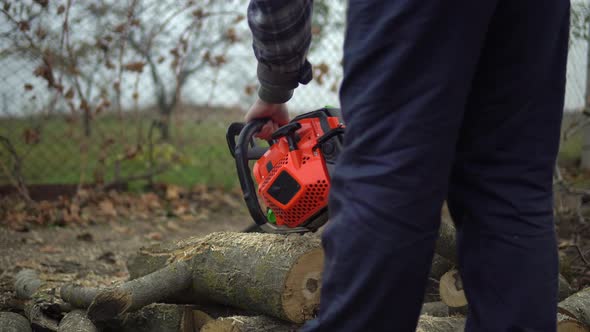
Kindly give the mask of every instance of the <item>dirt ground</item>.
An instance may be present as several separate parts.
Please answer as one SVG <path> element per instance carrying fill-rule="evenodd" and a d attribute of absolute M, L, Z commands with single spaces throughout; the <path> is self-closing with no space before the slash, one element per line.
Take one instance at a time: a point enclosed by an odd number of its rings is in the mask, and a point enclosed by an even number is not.
<path fill-rule="evenodd" d="M 243 207 L 241 194 L 234 192 L 227 192 L 198 187 L 188 193 L 173 187 L 168 187 L 156 194 L 127 195 L 115 192 L 87 194 L 81 202 L 64 199 L 48 202 L 42 202 L 34 209 L 23 207 L 18 199 L 0 198 L 0 311 L 14 311 L 16 301 L 14 297 L 14 276 L 22 269 L 31 268 L 41 273 L 41 279 L 55 284 L 78 283 L 87 286 L 106 286 L 128 279 L 126 262 L 138 249 L 165 241 L 177 240 L 193 236 L 200 236 L 217 231 L 241 231 L 254 224 Z M 590 286 L 590 193 L 575 193 L 556 191 L 556 221 L 558 234 L 561 271 L 575 291 Z M 447 211 L 443 210 L 443 218 L 449 218 Z"/>
<path fill-rule="evenodd" d="M 10 310 L 10 303 L 13 299 L 14 275 L 23 268 L 32 268 L 48 276 L 67 281 L 83 282 L 86 284 L 103 285 L 127 279 L 128 275 L 125 264 L 128 258 L 141 247 L 161 242 L 202 235 L 217 231 L 241 231 L 252 223 L 247 216 L 216 214 L 206 220 L 194 221 L 184 221 L 164 217 L 150 221 L 125 221 L 119 220 L 107 223 L 83 226 L 69 225 L 65 227 L 55 227 L 39 226 L 25 232 L 12 230 L 6 227 L 0 226 L 0 311 Z"/>

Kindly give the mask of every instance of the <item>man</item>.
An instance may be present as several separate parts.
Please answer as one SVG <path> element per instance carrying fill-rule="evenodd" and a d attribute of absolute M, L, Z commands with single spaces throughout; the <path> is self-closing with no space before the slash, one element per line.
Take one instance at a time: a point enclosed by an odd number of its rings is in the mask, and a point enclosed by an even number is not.
<path fill-rule="evenodd" d="M 469 306 L 466 331 L 556 331 L 558 261 L 552 211 L 552 174 L 558 148 L 564 96 L 570 8 L 569 0 L 419 0 L 350 0 L 347 8 L 342 81 L 340 93 L 341 108 L 347 127 L 344 150 L 334 174 L 329 203 L 331 220 L 322 236 L 326 257 L 319 316 L 304 326 L 303 331 L 415 331 L 440 220 L 442 202 L 446 199 L 458 230 L 459 265 Z M 285 105 L 298 85 L 310 81 L 310 68 L 306 58 L 310 39 L 311 0 L 251 0 L 247 16 L 253 35 L 260 83 L 259 98 L 245 118 L 272 117 L 260 135 L 264 137 L 289 120 Z"/>

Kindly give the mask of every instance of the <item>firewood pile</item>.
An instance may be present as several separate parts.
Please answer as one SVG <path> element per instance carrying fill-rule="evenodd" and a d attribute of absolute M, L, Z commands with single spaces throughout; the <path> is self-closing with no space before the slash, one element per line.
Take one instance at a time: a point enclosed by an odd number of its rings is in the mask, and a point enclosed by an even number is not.
<path fill-rule="evenodd" d="M 0 312 L 0 331 L 49 331 L 72 332 L 109 331 L 156 331 L 160 332 L 191 331 L 295 331 L 307 321 L 315 317 L 320 303 L 321 280 L 324 258 L 318 234 L 282 235 L 256 233 L 216 232 L 203 237 L 198 237 L 142 248 L 126 263 L 130 276 L 127 281 L 101 288 L 84 286 L 83 280 L 68 284 L 58 283 L 32 270 L 21 270 L 15 278 L 15 292 L 20 301 L 23 315 L 12 312 Z M 463 331 L 468 305 L 456 265 L 455 248 L 455 230 L 450 222 L 443 222 L 441 228 L 417 331 L 426 332 Z M 566 279 L 560 276 L 559 284 L 558 331 L 590 331 L 590 287 L 574 294 Z"/>

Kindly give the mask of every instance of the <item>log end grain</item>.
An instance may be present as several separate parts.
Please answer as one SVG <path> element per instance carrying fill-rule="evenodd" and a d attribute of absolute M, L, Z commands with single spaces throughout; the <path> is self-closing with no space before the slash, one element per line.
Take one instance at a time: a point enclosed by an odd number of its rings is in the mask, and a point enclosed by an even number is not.
<path fill-rule="evenodd" d="M 296 322 L 301 322 L 312 318 L 315 314 L 320 302 L 321 284 L 321 273 L 323 268 L 324 260 L 323 250 L 318 248 L 310 251 L 300 257 L 292 267 L 288 274 L 284 287 L 283 298 L 283 309 L 289 320 Z"/>
<path fill-rule="evenodd" d="M 441 301 L 448 305 L 450 307 L 462 307 L 467 305 L 467 300 L 464 292 L 462 283 L 460 275 L 457 270 L 453 269 L 454 270 L 449 271 L 442 276 L 439 285 L 439 290 Z"/>

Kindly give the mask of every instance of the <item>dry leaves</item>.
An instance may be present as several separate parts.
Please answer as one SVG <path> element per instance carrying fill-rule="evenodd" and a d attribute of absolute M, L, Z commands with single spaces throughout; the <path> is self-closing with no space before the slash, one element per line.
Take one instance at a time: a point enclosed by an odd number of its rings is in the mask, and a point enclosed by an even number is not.
<path fill-rule="evenodd" d="M 40 201 L 34 206 L 27 206 L 15 195 L 10 195 L 0 198 L 0 223 L 4 223 L 13 230 L 25 232 L 35 225 L 55 225 L 66 226 L 72 224 L 77 224 L 81 225 L 121 220 L 144 220 L 154 222 L 162 220 L 169 221 L 173 219 L 183 222 L 196 222 L 208 220 L 212 214 L 222 213 L 227 214 L 245 212 L 240 191 L 229 191 L 198 185 L 190 189 L 174 185 L 156 185 L 154 191 L 140 194 L 124 193 L 115 191 L 103 192 L 88 189 L 80 190 L 77 197 L 60 197 L 51 201 Z M 114 224 L 115 230 L 124 233 L 131 232 L 128 228 Z M 168 222 L 167 227 L 173 230 L 179 230 L 178 224 Z"/>
<path fill-rule="evenodd" d="M 63 249 L 55 246 L 49 245 L 47 245 L 42 247 L 38 250 L 42 253 L 54 254 L 63 252 Z"/>
<path fill-rule="evenodd" d="M 128 71 L 141 73 L 142 72 L 145 65 L 145 63 L 143 62 L 132 62 L 123 65 L 123 69 Z"/>

